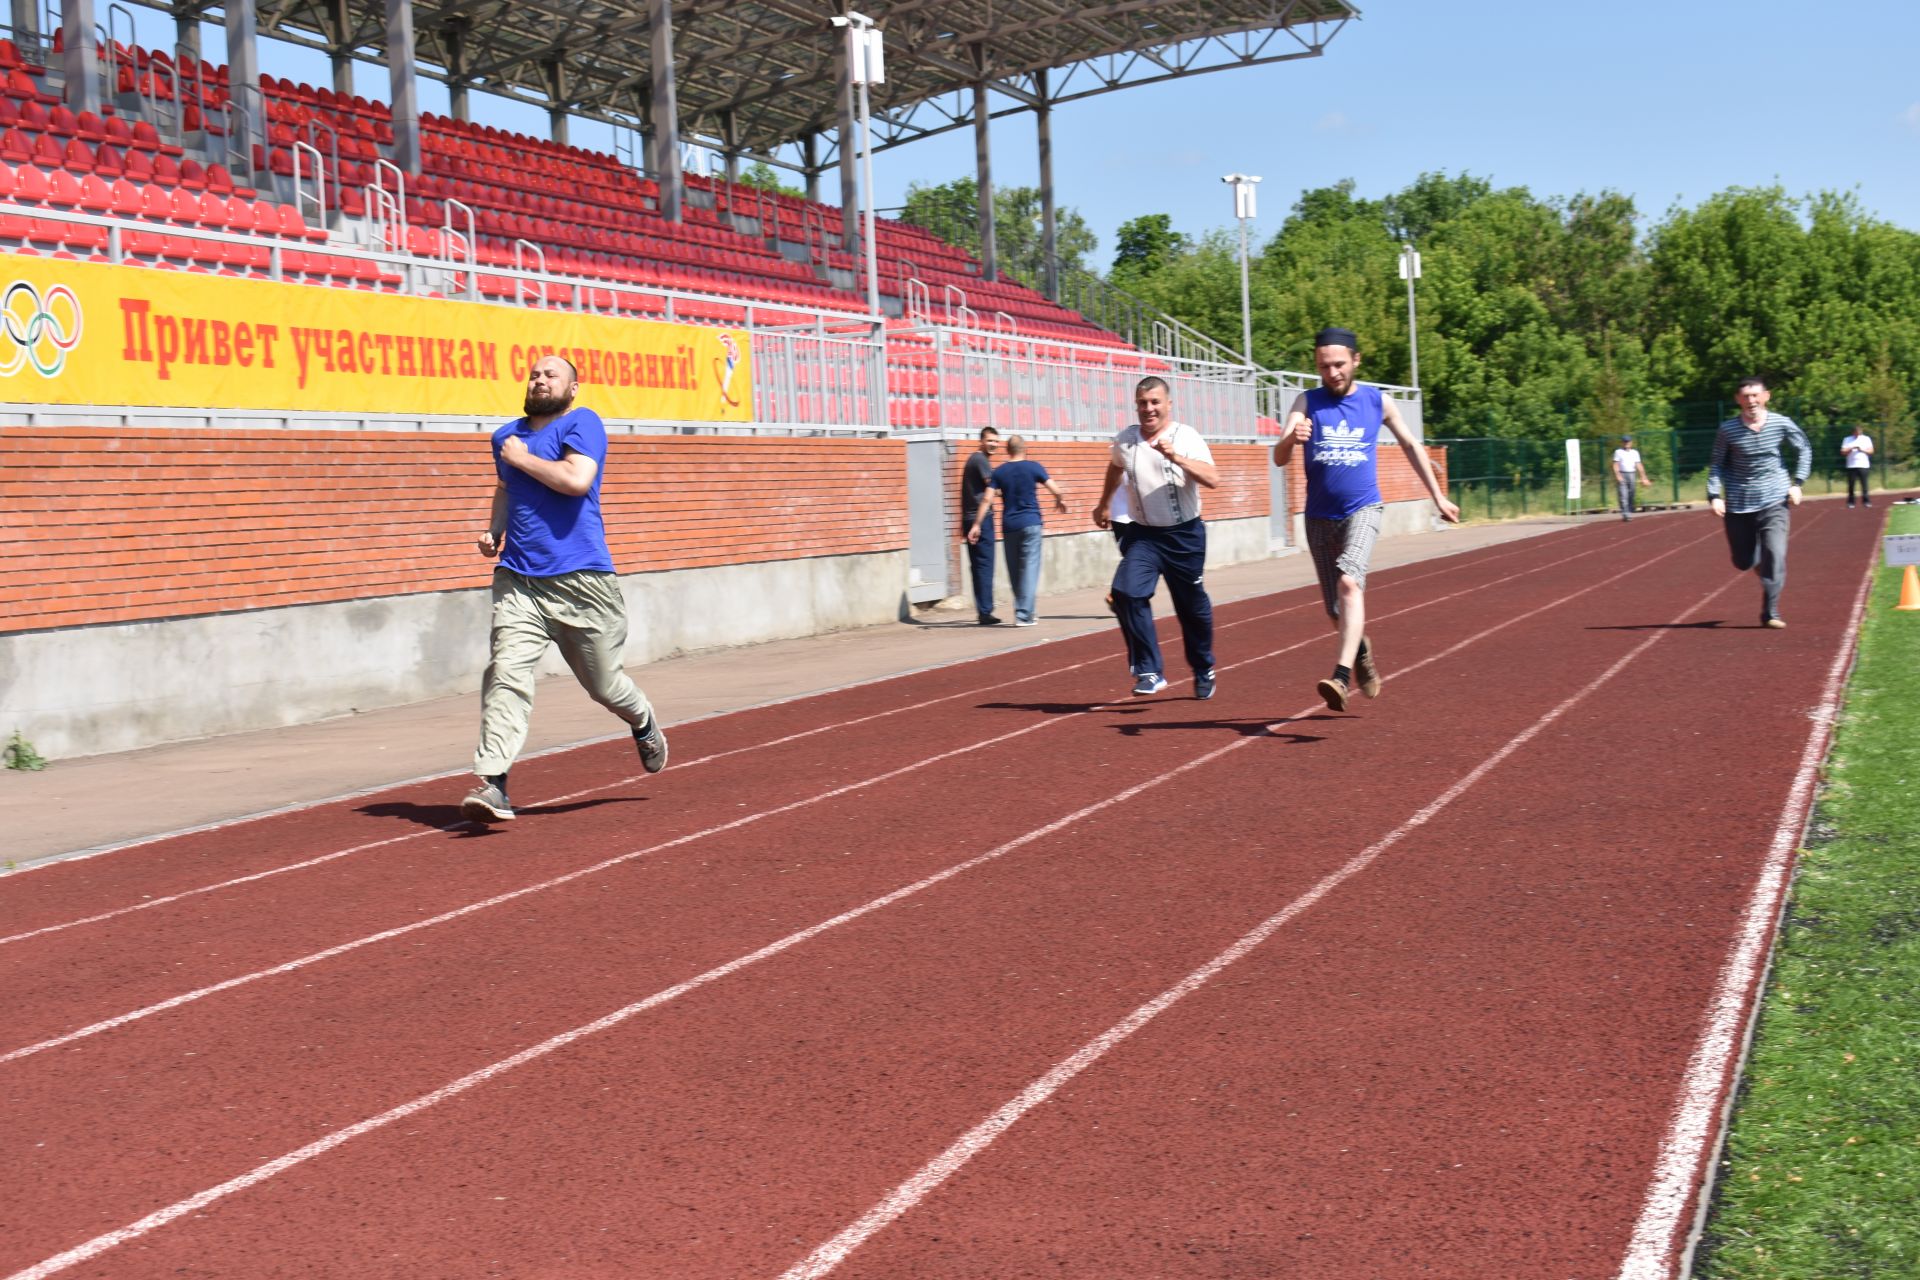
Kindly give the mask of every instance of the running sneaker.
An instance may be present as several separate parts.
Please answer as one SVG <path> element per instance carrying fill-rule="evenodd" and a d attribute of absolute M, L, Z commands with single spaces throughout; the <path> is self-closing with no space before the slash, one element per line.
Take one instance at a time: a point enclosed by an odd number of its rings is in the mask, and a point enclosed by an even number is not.
<path fill-rule="evenodd" d="M 1763 618 L 1762 625 L 1769 629 L 1785 629 L 1787 625 L 1783 619 L 1777 616 L 1769 616 Z"/>
<path fill-rule="evenodd" d="M 1133 687 L 1132 692 L 1133 696 L 1150 696 L 1164 690 L 1168 687 L 1168 683 L 1160 673 L 1152 672 L 1140 674 Z"/>
<path fill-rule="evenodd" d="M 482 823 L 513 821 L 516 815 L 505 792 L 494 783 L 484 781 L 463 799 L 461 806 L 462 815 L 469 820 Z"/>
<path fill-rule="evenodd" d="M 1201 673 L 1196 673 L 1194 683 L 1194 695 L 1197 700 L 1208 700 L 1213 697 L 1216 689 L 1216 672 L 1211 668 Z"/>
<path fill-rule="evenodd" d="M 1382 680 L 1375 662 L 1373 650 L 1369 640 L 1363 636 L 1360 650 L 1356 658 L 1353 670 L 1360 692 L 1370 699 L 1378 697 L 1382 686 Z"/>
<path fill-rule="evenodd" d="M 1346 682 L 1335 675 L 1319 681 L 1316 689 L 1328 708 L 1337 711 L 1342 711 L 1346 709 L 1350 690 Z"/>
<path fill-rule="evenodd" d="M 650 717 L 648 727 L 644 732 L 636 726 L 631 731 L 643 767 L 648 774 L 657 774 L 665 768 L 668 762 L 668 746 L 666 737 L 657 722 L 657 717 Z"/>

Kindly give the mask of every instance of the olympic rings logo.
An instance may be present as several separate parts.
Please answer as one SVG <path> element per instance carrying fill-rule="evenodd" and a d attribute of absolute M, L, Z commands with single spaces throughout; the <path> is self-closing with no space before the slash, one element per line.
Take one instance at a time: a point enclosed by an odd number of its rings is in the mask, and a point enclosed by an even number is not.
<path fill-rule="evenodd" d="M 10 377 L 30 363 L 43 378 L 57 377 L 64 368 L 66 355 L 80 343 L 85 322 L 80 304 L 70 287 L 55 284 L 43 294 L 32 283 L 16 280 L 6 289 L 0 311 L 9 350 L 0 359 L 0 377 Z"/>

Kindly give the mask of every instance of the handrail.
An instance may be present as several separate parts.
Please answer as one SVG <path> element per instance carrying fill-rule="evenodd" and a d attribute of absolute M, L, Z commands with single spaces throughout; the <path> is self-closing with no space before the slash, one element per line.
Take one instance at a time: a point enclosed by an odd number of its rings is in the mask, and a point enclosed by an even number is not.
<path fill-rule="evenodd" d="M 368 212 L 373 227 L 384 248 L 405 250 L 407 246 L 406 174 L 386 158 L 376 158 L 373 164 L 374 184 L 367 189 L 373 198 L 369 201 Z M 387 189 L 386 176 L 389 172 L 393 175 L 395 187 L 392 192 Z"/>
<path fill-rule="evenodd" d="M 972 313 L 967 304 L 967 296 L 964 290 L 952 283 L 948 283 L 943 286 L 943 304 L 948 325 L 953 324 L 957 313 L 964 316 Z M 972 327 L 962 323 L 962 327 Z M 956 295 L 958 300 L 956 305 Z"/>
<path fill-rule="evenodd" d="M 306 208 L 308 199 L 303 181 L 303 155 L 311 154 L 313 158 L 311 174 L 315 193 L 310 197 L 314 211 L 310 222 L 324 229 L 328 224 L 327 216 L 328 210 L 326 176 L 319 151 L 309 143 L 296 138 L 290 148 L 291 156 L 294 203 L 303 218 L 307 218 Z"/>
<path fill-rule="evenodd" d="M 466 267 L 466 296 L 470 299 L 477 299 L 479 295 L 478 283 L 477 238 L 475 216 L 471 207 L 452 197 L 444 199 L 444 217 L 441 255 L 449 270 L 458 272 L 454 251 L 456 244 L 463 248 Z M 465 231 L 461 230 L 454 220 L 456 210 L 465 217 Z"/>
<path fill-rule="evenodd" d="M 300 128 L 308 134 L 308 139 L 317 153 L 320 141 L 320 132 L 324 130 L 329 144 L 327 158 L 332 162 L 330 171 L 336 190 L 343 186 L 338 136 L 337 130 L 329 123 L 317 117 L 313 117 L 301 124 Z"/>
<path fill-rule="evenodd" d="M 529 279 L 524 273 L 528 270 L 523 264 L 523 246 L 538 260 L 538 271 L 541 276 L 547 275 L 546 256 L 541 246 L 522 238 L 516 238 L 513 243 L 515 272 L 522 273 L 516 281 L 516 302 L 525 307 L 529 293 L 535 298 L 539 307 L 545 309 L 548 304 L 548 292 L 542 283 Z"/>
<path fill-rule="evenodd" d="M 158 130 L 178 144 L 184 145 L 185 136 L 181 81 L 177 68 L 150 59 L 148 70 L 143 78 L 136 70 L 133 80 L 135 97 L 143 114 L 155 123 Z M 162 73 L 166 76 L 170 93 L 163 98 L 160 91 Z"/>

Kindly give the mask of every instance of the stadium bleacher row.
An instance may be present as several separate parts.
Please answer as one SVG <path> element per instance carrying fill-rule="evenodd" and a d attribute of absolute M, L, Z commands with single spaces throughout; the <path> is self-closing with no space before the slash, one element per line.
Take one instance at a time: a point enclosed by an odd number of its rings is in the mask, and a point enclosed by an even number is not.
<path fill-rule="evenodd" d="M 121 261 L 155 268 L 255 276 L 347 288 L 390 289 L 403 283 L 390 264 L 361 252 L 363 218 L 397 208 L 405 230 L 388 229 L 382 248 L 447 264 L 446 292 L 496 298 L 582 293 L 595 308 L 638 316 L 661 315 L 663 301 L 632 289 L 668 289 L 711 296 L 714 307 L 677 306 L 675 317 L 740 323 L 742 303 L 864 314 L 863 257 L 844 248 L 841 208 L 689 175 L 681 222 L 661 217 L 658 186 L 612 156 L 430 114 L 421 118 L 421 172 L 404 176 L 392 166 L 393 125 L 387 105 L 267 75 L 260 80 L 266 140 L 253 148 L 254 175 L 233 167 L 233 103 L 227 68 L 120 44 L 100 51 L 115 92 L 99 112 L 73 112 L 63 101 L 51 72 L 0 38 L 0 251 L 108 261 L 109 227 L 58 217 L 73 213 L 122 220 Z M 1068 344 L 1052 354 L 1070 363 L 1093 350 L 1131 351 L 1129 344 L 1015 281 L 986 281 L 973 257 L 917 227 L 876 219 L 880 290 L 896 312 L 908 307 L 909 280 L 931 315 L 890 320 L 887 347 L 891 415 L 896 426 L 939 426 L 945 404 L 971 387 L 935 365 L 935 347 L 917 321 L 975 322 L 992 335 Z M 496 272 L 534 267 L 576 286 L 538 286 Z M 1034 409 L 1019 426 L 1047 428 L 1049 412 Z M 190 231 L 215 232 L 242 240 L 195 238 Z"/>

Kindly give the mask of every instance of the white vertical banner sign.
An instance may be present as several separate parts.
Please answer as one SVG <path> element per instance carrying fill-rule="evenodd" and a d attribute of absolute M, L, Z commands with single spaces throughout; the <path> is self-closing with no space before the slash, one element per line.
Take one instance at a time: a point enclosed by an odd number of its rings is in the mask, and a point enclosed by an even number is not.
<path fill-rule="evenodd" d="M 1570 506 L 1579 504 L 1583 485 L 1580 440 L 1570 438 L 1565 441 L 1568 462 L 1567 471 L 1567 499 Z"/>

